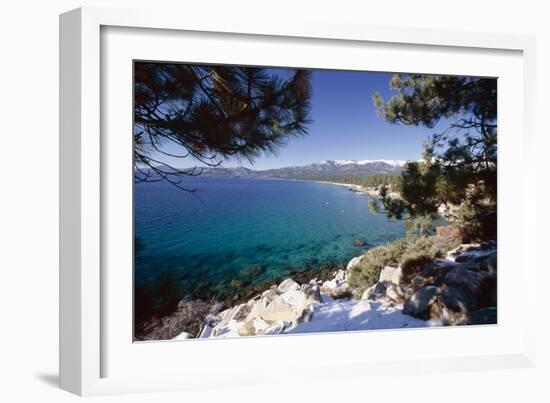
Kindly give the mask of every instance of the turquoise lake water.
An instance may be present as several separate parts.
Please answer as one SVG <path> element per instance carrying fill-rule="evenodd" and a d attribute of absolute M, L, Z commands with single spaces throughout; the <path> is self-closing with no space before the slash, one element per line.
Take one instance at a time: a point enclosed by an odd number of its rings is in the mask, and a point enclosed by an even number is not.
<path fill-rule="evenodd" d="M 197 189 L 195 193 L 184 192 L 165 182 L 136 184 L 135 189 L 135 234 L 139 245 L 135 258 L 135 280 L 137 286 L 152 287 L 169 277 L 172 281 L 172 289 L 188 290 L 197 284 L 214 283 L 238 277 L 244 269 L 255 268 L 258 281 L 282 278 L 286 268 L 317 267 L 328 264 L 346 263 L 349 259 L 364 252 L 366 247 L 353 246 L 354 240 L 363 239 L 369 247 L 380 245 L 404 236 L 406 227 L 403 222 L 387 219 L 384 215 L 370 213 L 368 206 L 369 197 L 351 192 L 344 186 L 310 182 L 277 180 L 193 177 L 186 179 L 186 187 Z"/>

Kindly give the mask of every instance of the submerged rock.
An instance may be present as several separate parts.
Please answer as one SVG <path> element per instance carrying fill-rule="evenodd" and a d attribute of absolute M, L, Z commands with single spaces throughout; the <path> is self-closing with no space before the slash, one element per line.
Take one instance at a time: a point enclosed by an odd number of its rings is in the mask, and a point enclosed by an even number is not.
<path fill-rule="evenodd" d="M 353 240 L 352 245 L 358 247 L 363 247 L 367 246 L 367 242 L 363 239 L 355 239 L 357 240 Z"/>

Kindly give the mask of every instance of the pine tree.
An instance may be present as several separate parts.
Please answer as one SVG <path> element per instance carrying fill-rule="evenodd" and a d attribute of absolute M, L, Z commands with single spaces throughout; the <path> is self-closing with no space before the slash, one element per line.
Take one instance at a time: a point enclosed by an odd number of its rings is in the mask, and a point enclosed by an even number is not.
<path fill-rule="evenodd" d="M 295 70 L 288 79 L 267 69 L 247 67 L 213 66 L 142 62 L 136 62 L 134 66 L 134 169 L 136 182 L 144 182 L 165 180 L 180 188 L 181 176 L 200 174 L 200 169 L 179 169 L 166 162 L 167 159 L 185 159 L 194 165 L 198 162 L 208 166 L 217 166 L 228 158 L 243 158 L 251 162 L 262 153 L 273 153 L 291 137 L 306 134 L 309 121 L 311 89 L 309 70 Z"/>
<path fill-rule="evenodd" d="M 384 190 L 383 204 L 388 216 L 413 219 L 425 216 L 435 216 L 440 206 L 446 204 L 462 205 L 467 214 L 457 217 L 461 223 L 466 238 L 496 238 L 497 160 L 497 92 L 496 79 L 451 76 L 405 75 L 395 74 L 390 82 L 390 87 L 398 93 L 385 102 L 377 92 L 372 96 L 379 115 L 391 124 L 420 125 L 433 128 L 443 119 L 449 123 L 442 132 L 433 134 L 425 143 L 423 163 L 407 163 L 402 173 L 399 186 L 402 199 L 393 201 Z"/>

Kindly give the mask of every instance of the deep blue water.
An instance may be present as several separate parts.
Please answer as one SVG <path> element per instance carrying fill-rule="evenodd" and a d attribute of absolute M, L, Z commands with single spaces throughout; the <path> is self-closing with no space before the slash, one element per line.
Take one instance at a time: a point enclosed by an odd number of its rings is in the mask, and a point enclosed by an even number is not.
<path fill-rule="evenodd" d="M 153 287 L 163 279 L 169 278 L 177 282 L 177 287 L 186 288 L 202 283 L 214 283 L 235 278 L 244 270 L 254 267 L 258 281 L 283 278 L 283 269 L 291 267 L 317 267 L 328 264 L 343 263 L 364 252 L 365 248 L 352 245 L 354 240 L 363 239 L 372 247 L 405 236 L 404 222 L 391 221 L 382 215 L 370 213 L 368 206 L 369 198 L 349 191 L 346 187 L 320 183 L 278 180 L 192 177 L 186 179 L 186 187 L 197 188 L 195 193 L 184 192 L 165 182 L 139 184 L 135 185 L 135 234 L 140 246 L 135 258 L 135 285 Z"/>

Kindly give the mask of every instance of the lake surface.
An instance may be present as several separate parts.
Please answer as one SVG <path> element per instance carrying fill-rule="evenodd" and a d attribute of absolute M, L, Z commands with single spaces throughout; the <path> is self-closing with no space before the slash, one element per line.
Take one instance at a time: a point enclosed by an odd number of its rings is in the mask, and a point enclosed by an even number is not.
<path fill-rule="evenodd" d="M 258 282 L 270 279 L 282 279 L 286 268 L 320 267 L 324 265 L 346 263 L 351 258 L 365 252 L 366 248 L 353 245 L 354 240 L 363 239 L 370 248 L 405 236 L 405 226 L 403 222 L 387 219 L 384 215 L 370 213 L 368 206 L 369 197 L 351 192 L 344 186 L 310 182 L 251 179 L 193 177 L 184 179 L 187 187 L 196 189 L 195 193 L 184 192 L 165 182 L 135 184 L 135 233 L 137 241 L 135 263 L 135 281 L 137 286 L 153 288 L 169 279 L 171 292 L 188 291 L 199 285 L 212 284 L 237 278 L 244 272 L 253 273 Z"/>

